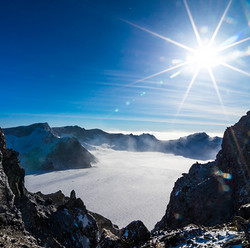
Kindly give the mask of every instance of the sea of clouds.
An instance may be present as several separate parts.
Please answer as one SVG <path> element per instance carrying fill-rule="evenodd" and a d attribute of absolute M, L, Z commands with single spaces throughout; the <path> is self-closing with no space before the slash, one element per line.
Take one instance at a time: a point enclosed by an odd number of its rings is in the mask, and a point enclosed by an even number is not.
<path fill-rule="evenodd" d="M 80 169 L 60 171 L 38 174 L 29 175 L 25 177 L 25 184 L 29 191 L 35 192 L 40 191 L 44 193 L 52 193 L 61 190 L 68 196 L 73 188 L 78 197 L 82 198 L 87 208 L 91 211 L 99 213 L 108 218 L 115 224 L 122 228 L 134 220 L 142 220 L 147 227 L 151 230 L 154 226 L 164 215 L 174 183 L 182 174 L 188 172 L 190 166 L 197 161 L 173 155 L 154 152 L 138 152 L 116 151 L 110 149 L 98 147 L 96 151 L 90 151 L 97 157 L 98 162 L 88 169 Z"/>

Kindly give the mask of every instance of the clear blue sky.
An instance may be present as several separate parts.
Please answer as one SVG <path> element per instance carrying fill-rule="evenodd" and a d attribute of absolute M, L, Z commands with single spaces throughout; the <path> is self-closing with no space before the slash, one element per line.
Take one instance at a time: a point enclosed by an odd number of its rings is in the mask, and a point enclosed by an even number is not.
<path fill-rule="evenodd" d="M 200 131 L 220 132 L 235 122 L 250 109 L 250 94 L 249 66 L 250 42 L 248 38 L 250 34 L 250 3 L 246 0 L 233 0 L 229 7 L 230 0 L 186 0 L 202 43 L 210 40 L 225 10 L 229 6 L 214 41 L 215 46 L 229 46 L 242 40 L 246 40 L 219 53 L 226 58 L 225 62 L 234 69 L 221 65 L 211 68 L 218 88 L 218 92 L 206 67 L 201 69 L 185 97 L 196 69 L 197 65 L 185 66 L 146 79 L 146 77 L 185 62 L 190 52 L 186 49 L 161 38 L 165 37 L 197 50 L 198 44 L 184 1 L 175 0 L 78 0 L 35 0 L 9 0 L 0 2 L 0 80 L 1 88 L 0 127 L 6 127 L 30 124 L 36 122 L 48 122 L 51 126 L 78 125 L 87 128 L 101 128 L 105 130 L 160 131 L 182 130 L 191 132 Z M 159 34 L 154 36 L 150 31 Z"/>

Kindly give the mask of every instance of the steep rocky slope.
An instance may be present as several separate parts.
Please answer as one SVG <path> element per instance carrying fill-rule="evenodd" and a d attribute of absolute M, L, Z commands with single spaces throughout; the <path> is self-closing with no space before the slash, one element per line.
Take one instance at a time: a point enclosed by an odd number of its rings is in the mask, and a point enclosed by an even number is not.
<path fill-rule="evenodd" d="M 4 131 L 6 138 L 7 147 L 15 150 L 19 152 L 20 156 L 21 165 L 25 168 L 26 172 L 32 172 L 42 170 L 53 170 L 77 168 L 90 168 L 92 163 L 96 161 L 95 157 L 82 146 L 76 138 L 72 137 L 58 138 L 47 123 L 40 123 L 28 126 L 24 126 L 13 128 L 4 129 Z"/>
<path fill-rule="evenodd" d="M 242 117 L 234 126 L 227 128 L 224 134 L 221 151 L 219 152 L 215 161 L 205 164 L 196 163 L 190 169 L 188 174 L 184 174 L 177 181 L 171 194 L 170 200 L 165 215 L 160 222 L 156 225 L 155 230 L 167 228 L 175 228 L 182 227 L 191 223 L 196 224 L 210 226 L 227 222 L 232 220 L 240 206 L 244 204 L 250 203 L 250 183 L 249 179 L 250 173 L 250 144 L 249 140 L 250 130 L 250 111 L 247 115 Z"/>

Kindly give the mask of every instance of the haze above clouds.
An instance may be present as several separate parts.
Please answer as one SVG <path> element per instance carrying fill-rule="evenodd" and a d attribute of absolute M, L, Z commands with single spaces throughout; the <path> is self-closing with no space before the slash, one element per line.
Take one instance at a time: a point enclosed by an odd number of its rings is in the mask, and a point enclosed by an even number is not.
<path fill-rule="evenodd" d="M 148 133 L 154 135 L 157 139 L 162 140 L 168 140 L 179 139 L 180 137 L 184 137 L 189 135 L 193 133 L 189 131 L 171 131 L 165 132 L 147 131 L 127 131 L 115 130 L 107 131 L 107 132 L 112 133 L 118 133 L 129 134 L 140 135 L 144 133 Z M 216 137 L 214 136 L 223 137 L 223 132 L 205 132 L 211 137 Z M 195 132 L 198 133 L 199 131 Z M 204 132 L 202 131 L 201 131 L 199 132 Z"/>
<path fill-rule="evenodd" d="M 26 187 L 33 192 L 41 191 L 44 193 L 52 193 L 61 190 L 68 196 L 73 188 L 78 197 L 82 198 L 87 208 L 91 211 L 101 214 L 109 219 L 120 227 L 124 227 L 132 221 L 140 219 L 150 230 L 161 219 L 165 212 L 174 183 L 182 174 L 188 171 L 191 166 L 196 160 L 189 159 L 174 155 L 155 152 L 138 152 L 116 151 L 99 147 L 96 151 L 91 151 L 100 161 L 92 168 L 51 172 L 43 174 L 31 175 L 26 176 Z"/>

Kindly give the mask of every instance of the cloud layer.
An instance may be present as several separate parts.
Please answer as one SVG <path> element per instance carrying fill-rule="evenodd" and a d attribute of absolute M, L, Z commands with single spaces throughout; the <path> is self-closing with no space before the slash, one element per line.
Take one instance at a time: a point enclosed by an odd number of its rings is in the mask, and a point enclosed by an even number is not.
<path fill-rule="evenodd" d="M 41 191 L 44 193 L 50 193 L 61 189 L 65 194 L 69 195 L 71 190 L 75 189 L 77 196 L 82 198 L 88 209 L 92 211 L 97 212 L 112 220 L 112 222 L 122 227 L 134 220 L 141 219 L 146 225 L 151 230 L 158 220 L 159 221 L 164 214 L 169 200 L 170 193 L 177 178 L 181 176 L 181 173 L 187 172 L 190 167 L 195 161 L 181 157 L 167 154 L 146 152 L 141 153 L 137 152 L 116 151 L 100 148 L 92 153 L 100 160 L 93 168 L 87 169 L 60 171 L 37 175 L 32 175 L 26 176 L 26 187 L 32 192 Z"/>

